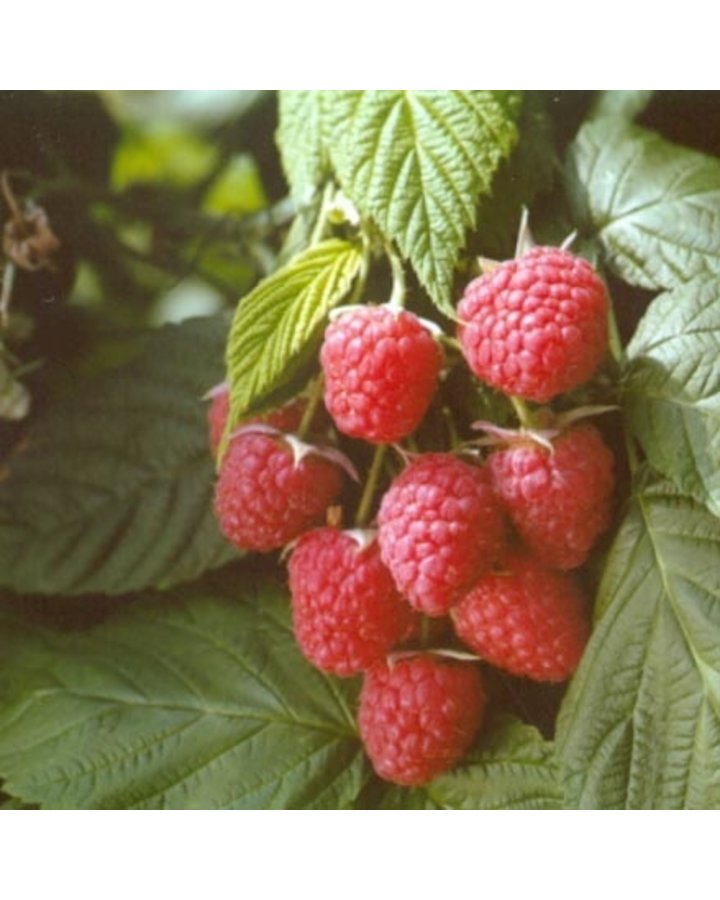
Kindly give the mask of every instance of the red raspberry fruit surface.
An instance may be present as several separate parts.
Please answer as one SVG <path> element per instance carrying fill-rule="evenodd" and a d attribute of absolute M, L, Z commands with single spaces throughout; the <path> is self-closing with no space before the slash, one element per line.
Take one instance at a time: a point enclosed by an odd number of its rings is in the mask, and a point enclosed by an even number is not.
<path fill-rule="evenodd" d="M 264 415 L 245 420 L 242 424 L 261 423 L 266 424 L 276 428 L 282 432 L 291 433 L 295 432 L 299 426 L 307 404 L 306 398 L 302 397 L 293 400 L 273 411 Z M 207 413 L 210 445 L 212 453 L 216 455 L 222 438 L 229 413 L 229 394 L 226 390 L 216 393 L 213 397 Z"/>
<path fill-rule="evenodd" d="M 547 568 L 534 558 L 524 554 L 508 555 L 501 571 L 486 574 L 451 612 L 456 631 L 461 640 L 489 663 L 516 675 L 523 676 L 539 681 L 563 681 L 573 673 L 581 657 L 589 632 L 582 594 L 569 576 Z"/>
<path fill-rule="evenodd" d="M 409 312 L 370 306 L 347 311 L 330 324 L 326 330 L 320 358 L 325 377 L 325 404 L 338 429 L 347 435 L 374 443 L 395 442 L 410 434 L 420 424 L 435 391 L 442 362 L 441 353 L 434 338 L 415 316 Z"/>
<path fill-rule="evenodd" d="M 232 440 L 221 466 L 215 493 L 215 511 L 222 531 L 231 542 L 241 549 L 267 551 L 281 547 L 312 527 L 323 523 L 327 507 L 333 503 L 342 488 L 341 472 L 335 465 L 319 456 L 307 455 L 296 465 L 291 449 L 280 437 L 249 433 L 239 435 Z"/>
<path fill-rule="evenodd" d="M 566 570 L 582 565 L 598 536 L 610 525 L 612 496 L 614 487 L 613 456 L 594 427 L 583 425 L 567 431 L 553 441 L 553 453 L 531 441 L 492 453 L 487 463 L 495 488 L 521 537 L 534 554 L 550 567 Z"/>
<path fill-rule="evenodd" d="M 293 550 L 288 565 L 295 636 L 305 657 L 319 669 L 341 676 L 355 675 L 383 659 L 392 647 L 408 638 L 415 631 L 416 616 L 409 605 L 400 597 L 389 572 L 381 561 L 377 541 L 363 547 L 350 534 L 330 527 L 313 530 L 301 538 Z"/>
<path fill-rule="evenodd" d="M 216 456 L 222 438 L 229 413 L 229 394 L 227 390 L 217 393 L 213 396 L 207 412 L 210 445 L 213 456 Z"/>
<path fill-rule="evenodd" d="M 429 453 L 418 457 L 395 479 L 382 499 L 378 517 L 380 546 L 383 560 L 390 570 L 400 591 L 414 608 L 431 616 L 444 615 L 471 586 L 480 574 L 494 563 L 504 548 L 505 534 L 504 514 L 492 488 L 488 471 L 445 453 Z"/>
<path fill-rule="evenodd" d="M 388 781 L 407 786 L 420 785 L 454 766 L 465 754 L 479 729 L 485 709 L 486 697 L 478 667 L 474 664 L 447 660 L 427 653 L 396 661 L 392 666 L 381 662 L 366 673 L 361 694 L 358 720 L 360 732 L 367 753 L 377 774 Z"/>
<path fill-rule="evenodd" d="M 460 322 L 459 337 L 465 358 L 473 372 L 484 381 L 505 393 L 542 403 L 585 382 L 592 376 L 605 354 L 608 340 L 607 323 L 608 300 L 604 284 L 587 261 L 560 248 L 536 247 L 518 259 L 505 262 L 469 284 L 458 307 Z"/>

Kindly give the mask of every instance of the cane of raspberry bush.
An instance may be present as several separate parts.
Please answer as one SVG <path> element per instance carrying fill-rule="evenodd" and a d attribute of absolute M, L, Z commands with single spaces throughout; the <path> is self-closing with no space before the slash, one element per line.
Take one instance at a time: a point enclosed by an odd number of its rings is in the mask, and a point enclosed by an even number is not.
<path fill-rule="evenodd" d="M 223 534 L 239 549 L 267 551 L 279 548 L 298 537 L 306 530 L 323 523 L 327 509 L 337 497 L 342 487 L 341 472 L 337 465 L 319 455 L 309 454 L 298 461 L 291 446 L 281 434 L 251 433 L 238 433 L 231 441 L 221 466 L 215 492 L 215 511 Z"/>
<path fill-rule="evenodd" d="M 542 403 L 587 381 L 594 373 L 605 354 L 608 341 L 608 301 L 605 285 L 587 261 L 561 248 L 535 247 L 517 259 L 507 261 L 468 284 L 458 308 L 460 322 L 459 337 L 465 358 L 472 371 L 482 380 L 507 394 Z"/>
<path fill-rule="evenodd" d="M 501 570 L 485 574 L 451 613 L 458 637 L 490 664 L 516 675 L 539 681 L 560 682 L 570 677 L 577 667 L 587 640 L 589 629 L 583 596 L 573 580 L 565 574 L 549 569 L 527 553 L 509 554 Z"/>
<path fill-rule="evenodd" d="M 294 633 L 304 656 L 319 669 L 342 677 L 357 674 L 384 658 L 393 647 L 409 637 L 415 629 L 416 616 L 397 591 L 390 573 L 382 563 L 376 539 L 367 533 L 344 532 L 336 528 L 326 527 L 309 532 L 298 541 L 288 562 Z"/>
<path fill-rule="evenodd" d="M 444 659 L 430 654 L 420 654 L 394 663 L 379 663 L 366 673 L 360 699 L 358 723 L 365 749 L 377 774 L 388 781 L 407 786 L 420 785 L 452 767 L 464 756 L 480 727 L 485 709 L 486 697 L 479 670 L 475 664 Z"/>
<path fill-rule="evenodd" d="M 443 615 L 461 598 L 483 571 L 491 567 L 505 546 L 505 519 L 486 470 L 463 461 L 448 453 L 429 453 L 418 457 L 395 479 L 382 499 L 378 517 L 380 547 L 383 560 L 390 570 L 400 591 L 414 608 L 431 616 Z"/>
<path fill-rule="evenodd" d="M 326 330 L 320 356 L 325 379 L 325 404 L 337 427 L 344 434 L 373 443 L 396 442 L 414 431 L 424 417 L 435 391 L 443 358 L 435 339 L 417 317 L 406 311 L 383 306 L 350 308 L 331 323 Z"/>
<path fill-rule="evenodd" d="M 609 527 L 614 483 L 614 457 L 596 429 L 588 424 L 569 429 L 553 440 L 552 451 L 529 439 L 490 454 L 487 464 L 496 490 L 524 542 L 545 565 L 563 570 L 573 569 L 583 564 L 596 540 Z"/>

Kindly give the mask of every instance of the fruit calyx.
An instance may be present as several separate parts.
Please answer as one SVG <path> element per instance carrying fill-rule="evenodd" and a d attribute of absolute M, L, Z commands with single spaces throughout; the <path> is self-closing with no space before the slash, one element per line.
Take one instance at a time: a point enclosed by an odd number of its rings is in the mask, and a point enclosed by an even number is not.
<path fill-rule="evenodd" d="M 339 466 L 354 482 L 359 482 L 359 475 L 351 460 L 343 453 L 335 448 L 306 443 L 294 434 L 285 433 L 275 427 L 261 423 L 251 423 L 240 427 L 232 432 L 230 436 L 231 440 L 241 436 L 252 434 L 260 434 L 277 438 L 285 442 L 291 450 L 295 468 L 297 468 L 306 456 L 315 455 Z"/>
<path fill-rule="evenodd" d="M 554 412 L 548 407 L 539 408 L 533 415 L 535 421 L 544 427 L 530 427 L 522 426 L 517 429 L 504 428 L 486 420 L 477 420 L 470 425 L 474 430 L 483 431 L 486 436 L 473 442 L 474 446 L 514 446 L 522 444 L 534 443 L 552 452 L 554 439 L 572 426 L 589 417 L 617 410 L 619 407 L 615 405 L 588 405 L 559 413 Z"/>

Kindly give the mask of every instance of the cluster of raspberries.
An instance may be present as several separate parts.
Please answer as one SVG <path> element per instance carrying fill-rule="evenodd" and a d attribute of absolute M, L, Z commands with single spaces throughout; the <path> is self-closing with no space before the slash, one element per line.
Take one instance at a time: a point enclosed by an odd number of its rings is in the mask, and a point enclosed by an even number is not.
<path fill-rule="evenodd" d="M 570 571 L 582 565 L 597 538 L 609 525 L 614 480 L 612 455 L 594 426 L 574 424 L 539 442 L 526 430 L 512 434 L 483 461 L 449 452 L 413 454 L 382 497 L 374 529 L 343 530 L 327 523 L 326 513 L 341 491 L 343 474 L 336 451 L 301 443 L 294 435 L 304 411 L 304 401 L 296 401 L 261 420 L 246 424 L 232 437 L 217 481 L 215 507 L 224 534 L 240 548 L 265 552 L 291 543 L 288 568 L 295 636 L 305 657 L 320 670 L 340 676 L 364 675 L 358 718 L 360 734 L 375 769 L 382 778 L 404 785 L 422 784 L 459 761 L 476 738 L 487 701 L 479 659 L 514 675 L 542 681 L 564 681 L 575 671 L 589 632 L 587 603 Z M 513 397 L 544 403 L 590 379 L 607 351 L 607 297 L 604 285 L 588 262 L 563 249 L 538 247 L 469 283 L 458 309 L 460 345 L 467 364 L 479 379 Z M 328 325 L 321 352 L 326 408 L 339 432 L 374 444 L 397 443 L 417 428 L 433 398 L 444 359 L 435 336 L 415 314 L 385 305 L 347 308 Z M 428 619 L 448 616 L 465 653 L 421 646 Z M 210 413 L 211 439 L 216 448 L 227 418 L 227 392 L 217 391 Z"/>

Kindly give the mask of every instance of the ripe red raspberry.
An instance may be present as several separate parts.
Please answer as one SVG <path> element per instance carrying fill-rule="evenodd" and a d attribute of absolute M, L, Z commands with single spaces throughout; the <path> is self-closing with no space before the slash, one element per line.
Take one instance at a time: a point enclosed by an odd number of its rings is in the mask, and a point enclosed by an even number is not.
<path fill-rule="evenodd" d="M 216 455 L 222 438 L 229 413 L 229 393 L 227 385 L 219 385 L 209 393 L 211 401 L 207 414 L 211 452 Z M 284 432 L 293 433 L 299 426 L 307 404 L 307 398 L 299 397 L 264 415 L 245 420 L 243 424 L 262 422 Z"/>
<path fill-rule="evenodd" d="M 459 337 L 465 358 L 473 372 L 482 380 L 508 394 L 542 403 L 587 381 L 593 374 L 605 354 L 608 340 L 607 323 L 608 300 L 604 284 L 588 262 L 560 248 L 536 247 L 517 259 L 505 262 L 469 284 L 458 307 L 460 322 Z"/>
<path fill-rule="evenodd" d="M 520 535 L 532 552 L 548 566 L 564 570 L 575 568 L 584 562 L 596 539 L 610 525 L 612 496 L 614 487 L 613 456 L 594 427 L 583 425 L 566 431 L 554 440 L 552 452 L 530 440 L 493 453 L 487 463 L 495 488 Z"/>
<path fill-rule="evenodd" d="M 582 596 L 574 581 L 568 576 L 545 567 L 530 555 L 515 553 L 508 556 L 502 571 L 485 574 L 451 613 L 457 633 L 461 640 L 488 662 L 513 674 L 541 681 L 563 681 L 573 673 L 583 652 L 589 629 Z"/>
<path fill-rule="evenodd" d="M 451 661 L 427 653 L 396 661 L 392 666 L 381 662 L 367 672 L 361 693 L 358 720 L 361 736 L 374 768 L 380 777 L 398 784 L 410 786 L 422 784 L 454 766 L 468 750 L 482 722 L 486 699 L 478 666 L 471 663 Z"/>
<path fill-rule="evenodd" d="M 505 524 L 503 512 L 491 486 L 488 472 L 446 453 L 430 453 L 418 457 L 393 482 L 383 498 L 378 516 L 380 548 L 383 560 L 390 570 L 399 589 L 413 607 L 431 616 L 443 615 L 458 601 L 480 575 L 494 563 L 504 548 Z"/>
<path fill-rule="evenodd" d="M 288 565 L 295 636 L 305 657 L 321 670 L 343 676 L 358 674 L 384 658 L 392 647 L 408 638 L 415 630 L 416 616 L 397 591 L 390 574 L 381 561 L 377 541 L 373 538 L 369 545 L 363 546 L 352 533 L 328 527 L 312 531 L 301 538 L 293 550 Z"/>
<path fill-rule="evenodd" d="M 327 508 L 336 498 L 342 487 L 340 470 L 330 460 L 311 454 L 296 463 L 291 446 L 280 436 L 257 433 L 246 433 L 233 438 L 222 463 L 215 491 L 215 511 L 223 534 L 240 549 L 267 551 L 281 547 L 307 530 L 323 522 Z"/>
<path fill-rule="evenodd" d="M 435 391 L 442 360 L 441 353 L 434 338 L 414 314 L 384 306 L 374 307 L 351 308 L 330 324 L 326 330 L 320 358 L 325 377 L 325 404 L 338 429 L 347 435 L 374 443 L 395 442 L 408 435 L 420 424 Z"/>

